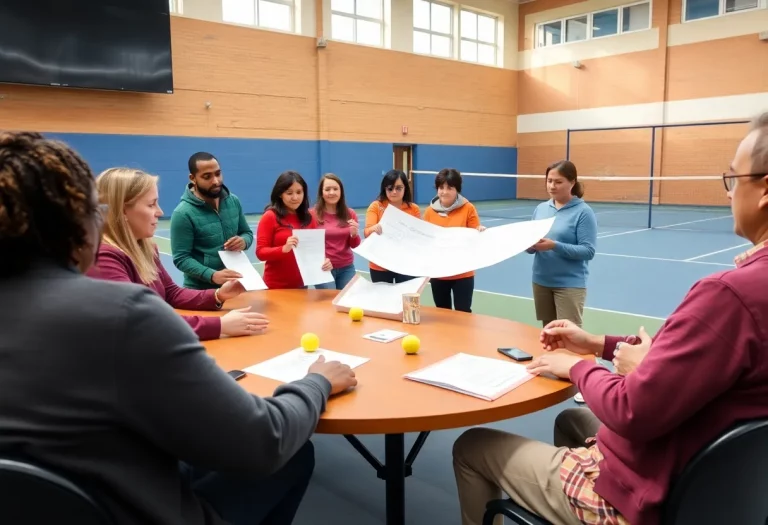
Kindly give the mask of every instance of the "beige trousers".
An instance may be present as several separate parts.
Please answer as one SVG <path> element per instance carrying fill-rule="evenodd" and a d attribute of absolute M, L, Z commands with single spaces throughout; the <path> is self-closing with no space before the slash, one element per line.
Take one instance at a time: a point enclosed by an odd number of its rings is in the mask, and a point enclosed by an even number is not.
<path fill-rule="evenodd" d="M 589 408 L 578 408 L 570 408 L 563 411 L 555 418 L 554 439 L 555 446 L 561 447 L 576 448 L 584 447 L 587 439 L 595 437 L 600 426 L 600 421 Z"/>
<path fill-rule="evenodd" d="M 481 525 L 487 501 L 502 498 L 502 490 L 518 504 L 556 525 L 580 525 L 580 521 L 572 511 L 563 489 L 559 474 L 560 465 L 566 449 L 496 430 L 485 428 L 471 428 L 458 438 L 453 449 L 453 461 L 461 509 L 463 525 Z M 502 525 L 504 519 L 498 515 L 494 525 Z"/>
<path fill-rule="evenodd" d="M 533 297 L 537 319 L 542 322 L 543 326 L 554 320 L 562 319 L 566 319 L 571 321 L 579 326 L 582 326 L 583 320 L 583 313 L 586 295 L 586 288 L 554 288 L 546 287 L 533 283 Z"/>

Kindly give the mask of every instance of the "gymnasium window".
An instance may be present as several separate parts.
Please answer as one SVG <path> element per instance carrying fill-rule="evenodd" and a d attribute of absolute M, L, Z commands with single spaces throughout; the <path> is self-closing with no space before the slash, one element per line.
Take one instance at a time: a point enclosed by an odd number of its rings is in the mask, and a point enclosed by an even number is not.
<path fill-rule="evenodd" d="M 413 49 L 415 53 L 449 58 L 453 58 L 453 7 L 449 5 L 431 1 L 421 0 L 414 0 L 413 7 L 414 30 L 413 35 Z"/>
<path fill-rule="evenodd" d="M 683 0 L 683 22 L 720 16 L 728 14 L 757 9 L 765 6 L 764 0 Z"/>
<path fill-rule="evenodd" d="M 623 6 L 541 23 L 535 27 L 536 48 L 547 47 L 562 44 L 589 40 L 614 35 L 649 29 L 651 11 L 649 2 L 641 2 Z M 753 0 L 722 0 L 726 1 L 755 1 Z M 708 1 L 706 0 L 687 0 L 691 1 Z"/>
<path fill-rule="evenodd" d="M 461 9 L 459 18 L 460 36 L 460 60 L 493 66 L 497 65 L 498 37 L 498 21 L 495 17 L 467 10 Z"/>
<path fill-rule="evenodd" d="M 337 40 L 382 47 L 384 43 L 384 9 L 383 0 L 331 0 L 331 37 Z"/>
<path fill-rule="evenodd" d="M 294 25 L 293 21 L 294 9 L 293 0 L 222 0 L 222 15 L 223 21 L 233 23 L 292 32 Z"/>

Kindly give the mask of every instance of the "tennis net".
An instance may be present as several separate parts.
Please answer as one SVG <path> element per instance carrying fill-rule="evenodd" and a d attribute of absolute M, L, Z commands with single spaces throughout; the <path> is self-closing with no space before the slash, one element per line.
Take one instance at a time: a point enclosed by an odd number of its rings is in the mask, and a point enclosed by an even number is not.
<path fill-rule="evenodd" d="M 596 211 L 599 228 L 652 228 L 693 231 L 733 233 L 733 222 L 730 207 L 721 176 L 664 176 L 660 177 L 592 176 L 578 177 L 584 188 L 584 200 Z M 544 175 L 473 173 L 462 173 L 463 181 L 462 194 L 476 206 L 481 217 L 485 222 L 530 220 L 535 208 L 539 203 L 548 199 Z M 436 194 L 434 183 L 435 171 L 412 171 L 415 201 L 422 205 L 428 203 Z"/>

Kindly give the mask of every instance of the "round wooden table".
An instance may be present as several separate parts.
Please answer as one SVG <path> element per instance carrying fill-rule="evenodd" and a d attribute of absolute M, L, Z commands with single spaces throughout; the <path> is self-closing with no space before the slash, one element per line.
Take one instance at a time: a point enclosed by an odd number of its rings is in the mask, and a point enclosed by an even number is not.
<path fill-rule="evenodd" d="M 524 324 L 488 316 L 422 306 L 421 325 L 408 325 L 397 321 L 368 317 L 359 322 L 352 322 L 347 314 L 336 311 L 331 302 L 338 290 L 273 290 L 246 293 L 226 304 L 226 309 L 249 307 L 270 317 L 270 325 L 266 333 L 259 336 L 204 341 L 205 348 L 224 370 L 243 369 L 299 347 L 301 335 L 306 332 L 317 333 L 321 348 L 371 358 L 355 370 L 359 384 L 354 390 L 332 398 L 318 424 L 317 433 L 343 434 L 386 482 L 387 525 L 403 525 L 405 518 L 405 478 L 411 474 L 411 466 L 430 431 L 489 423 L 528 414 L 562 402 L 575 394 L 576 388 L 571 383 L 543 377 L 534 378 L 493 402 L 405 379 L 403 375 L 460 352 L 505 360 L 509 359 L 496 352 L 499 347 L 517 347 L 535 356 L 542 352 L 538 329 Z M 363 339 L 363 335 L 385 328 L 416 334 L 422 342 L 418 355 L 405 355 L 399 341 L 385 344 Z M 238 382 L 250 393 L 264 397 L 271 396 L 279 382 L 259 376 L 249 375 Z M 354 434 L 385 434 L 385 460 L 382 465 L 357 439 Z M 404 448 L 405 432 L 420 432 L 419 436 L 407 457 Z M 179 311 L 186 314 L 221 315 L 227 311 L 206 313 Z"/>

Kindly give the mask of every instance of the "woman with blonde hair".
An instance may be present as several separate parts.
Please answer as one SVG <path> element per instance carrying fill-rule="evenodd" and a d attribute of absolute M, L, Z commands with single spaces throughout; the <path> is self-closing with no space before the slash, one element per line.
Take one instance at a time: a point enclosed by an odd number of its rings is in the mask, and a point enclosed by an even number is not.
<path fill-rule="evenodd" d="M 245 290 L 237 280 L 226 282 L 220 289 L 202 291 L 186 289 L 175 284 L 161 263 L 157 247 L 152 240 L 159 220 L 163 213 L 158 203 L 157 177 L 136 169 L 124 168 L 111 168 L 98 175 L 96 182 L 100 202 L 107 207 L 102 241 L 95 264 L 87 273 L 91 277 L 114 281 L 131 282 L 144 285 L 152 289 L 174 308 L 194 310 L 216 310 L 221 308 L 224 302 L 237 296 Z M 264 315 L 249 311 L 251 307 L 232 311 L 221 317 L 183 316 L 201 340 L 218 339 L 222 334 L 230 336 L 243 336 L 264 333 L 269 322 Z"/>

